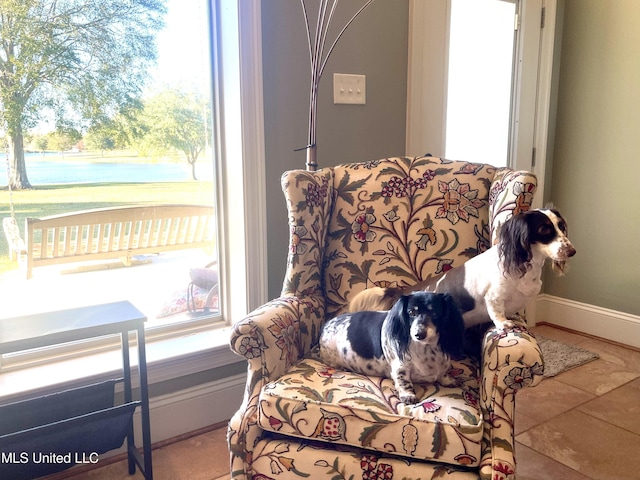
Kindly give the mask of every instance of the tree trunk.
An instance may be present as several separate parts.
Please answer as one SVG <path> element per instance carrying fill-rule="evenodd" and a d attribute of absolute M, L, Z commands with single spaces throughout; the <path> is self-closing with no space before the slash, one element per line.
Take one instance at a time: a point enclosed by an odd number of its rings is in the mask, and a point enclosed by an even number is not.
<path fill-rule="evenodd" d="M 192 160 L 190 158 L 188 161 L 191 166 L 191 170 L 192 180 L 197 180 L 196 175 L 196 162 L 197 158 Z"/>
<path fill-rule="evenodd" d="M 9 144 L 9 157 L 11 168 L 11 177 L 9 180 L 12 190 L 18 190 L 31 189 L 32 187 L 28 179 L 26 169 L 26 165 L 24 153 L 24 140 L 21 128 L 18 132 L 10 135 Z"/>

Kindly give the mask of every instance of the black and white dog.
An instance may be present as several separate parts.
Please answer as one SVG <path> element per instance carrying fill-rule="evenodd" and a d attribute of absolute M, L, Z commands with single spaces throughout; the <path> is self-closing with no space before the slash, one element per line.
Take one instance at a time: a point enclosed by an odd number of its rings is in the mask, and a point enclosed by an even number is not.
<path fill-rule="evenodd" d="M 369 375 L 383 376 L 393 379 L 400 400 L 406 404 L 413 404 L 417 401 L 412 382 L 437 382 L 445 386 L 453 386 L 456 382 L 448 373 L 451 367 L 450 358 L 462 353 L 464 330 L 462 317 L 451 296 L 447 294 L 436 294 L 428 292 L 416 292 L 401 297 L 389 311 L 367 311 L 340 315 L 326 322 L 323 327 L 320 338 L 320 358 L 329 365 L 343 368 Z"/>
<path fill-rule="evenodd" d="M 350 302 L 349 311 L 388 309 L 400 296 L 410 291 L 421 290 L 452 294 L 462 314 L 466 328 L 492 321 L 498 330 L 514 326 L 514 322 L 508 318 L 520 311 L 539 293 L 542 283 L 542 268 L 547 258 L 551 260 L 554 268 L 561 276 L 564 272 L 566 261 L 577 252 L 567 236 L 567 223 L 556 209 L 543 209 L 524 212 L 512 217 L 503 224 L 498 232 L 498 243 L 486 251 L 470 259 L 460 266 L 448 271 L 442 276 L 406 288 L 384 288 L 376 287 L 362 291 Z"/>

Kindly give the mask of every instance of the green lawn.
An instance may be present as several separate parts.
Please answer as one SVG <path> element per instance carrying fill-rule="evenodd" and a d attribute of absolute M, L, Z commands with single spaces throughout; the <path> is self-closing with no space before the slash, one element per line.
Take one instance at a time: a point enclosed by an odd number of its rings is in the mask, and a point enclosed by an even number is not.
<path fill-rule="evenodd" d="M 198 181 L 186 181 L 184 182 L 150 183 L 105 183 L 38 186 L 34 190 L 13 191 L 13 199 L 15 215 L 24 239 L 24 218 L 29 217 L 40 217 L 81 210 L 128 205 L 142 205 L 167 203 L 188 204 L 213 204 L 214 195 L 212 182 Z M 3 231 L 0 243 L 0 272 L 18 267 L 17 263 L 8 261 L 8 247 Z M 0 191 L 0 219 L 10 215 L 9 193 L 6 188 Z"/>

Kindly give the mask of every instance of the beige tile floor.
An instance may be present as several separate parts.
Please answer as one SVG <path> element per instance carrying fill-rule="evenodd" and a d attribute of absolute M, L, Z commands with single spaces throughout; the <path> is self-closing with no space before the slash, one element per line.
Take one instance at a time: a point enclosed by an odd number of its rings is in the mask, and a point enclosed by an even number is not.
<path fill-rule="evenodd" d="M 640 369 L 640 352 L 595 339 L 545 326 L 538 326 L 532 330 L 549 338 L 580 346 L 599 354 L 599 359 L 546 380 L 534 388 L 525 390 L 518 394 L 516 405 L 516 447 L 518 480 L 545 480 L 549 479 L 570 480 L 602 479 L 611 480 L 640 479 Z"/>
<path fill-rule="evenodd" d="M 153 450 L 153 472 L 154 480 L 229 480 L 229 457 L 226 442 L 226 429 L 224 426 Z M 129 475 L 126 459 L 115 463 L 109 463 L 104 466 L 87 471 L 81 469 L 79 474 L 72 469 L 45 478 L 44 480 L 144 480 L 143 475 L 136 469 L 135 475 Z"/>
<path fill-rule="evenodd" d="M 640 359 L 640 352 L 548 326 L 537 326 L 533 331 L 547 337 L 586 348 L 599 354 L 599 359 L 544 381 L 535 388 L 518 393 L 516 417 L 516 445 L 518 480 L 585 480 L 592 479 L 621 480 L 640 479 Z M 224 427 L 154 450 L 154 478 L 158 480 L 228 480 L 228 461 Z M 143 479 L 139 473 L 131 477 L 127 474 L 125 462 L 118 462 L 69 478 L 73 480 L 106 480 Z"/>

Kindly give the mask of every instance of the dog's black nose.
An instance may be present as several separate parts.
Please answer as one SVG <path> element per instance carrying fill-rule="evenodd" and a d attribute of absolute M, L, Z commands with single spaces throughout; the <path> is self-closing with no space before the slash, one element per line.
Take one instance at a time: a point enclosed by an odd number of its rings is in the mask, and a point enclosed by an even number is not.
<path fill-rule="evenodd" d="M 424 340 L 426 337 L 426 332 L 423 331 L 415 334 L 415 338 L 420 341 Z"/>

